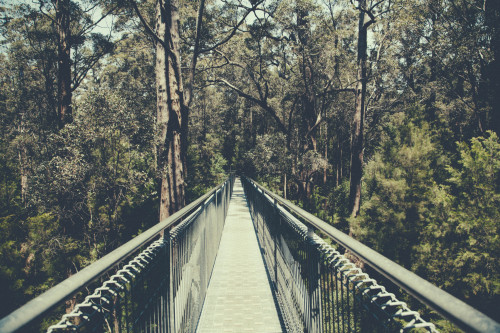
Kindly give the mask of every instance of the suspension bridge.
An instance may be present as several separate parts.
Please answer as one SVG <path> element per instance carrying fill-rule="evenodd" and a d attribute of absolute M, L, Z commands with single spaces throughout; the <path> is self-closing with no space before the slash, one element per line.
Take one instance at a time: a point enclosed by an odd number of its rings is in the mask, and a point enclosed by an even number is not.
<path fill-rule="evenodd" d="M 427 318 L 407 305 L 419 302 L 466 332 L 500 332 L 499 323 L 341 232 L 330 225 L 245 177 L 237 178 L 232 175 L 223 183 L 181 210 L 0 320 L 0 332 L 66 332 L 191 332 L 195 333 L 238 332 L 437 332 L 432 316 Z M 370 269 L 361 268 L 349 259 L 355 255 Z M 68 302 L 73 302 L 72 311 L 64 314 Z"/>

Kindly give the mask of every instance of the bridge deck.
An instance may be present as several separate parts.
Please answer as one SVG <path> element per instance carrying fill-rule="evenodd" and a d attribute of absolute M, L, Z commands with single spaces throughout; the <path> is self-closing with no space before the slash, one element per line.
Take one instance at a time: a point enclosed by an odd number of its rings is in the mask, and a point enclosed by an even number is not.
<path fill-rule="evenodd" d="M 258 244 L 244 192 L 239 177 L 235 183 L 218 253 L 197 331 L 198 333 L 233 332 L 257 332 L 261 333 L 282 332 L 280 322 L 273 298 L 268 278 Z"/>

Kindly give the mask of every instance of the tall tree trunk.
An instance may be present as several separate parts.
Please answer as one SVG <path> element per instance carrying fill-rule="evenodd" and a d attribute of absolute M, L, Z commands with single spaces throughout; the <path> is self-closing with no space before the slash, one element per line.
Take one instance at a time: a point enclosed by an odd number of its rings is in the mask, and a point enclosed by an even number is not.
<path fill-rule="evenodd" d="M 185 204 L 185 185 L 184 180 L 186 175 L 187 153 L 188 108 L 185 102 L 181 68 L 180 45 L 180 24 L 179 11 L 177 1 L 173 0 L 171 1 L 166 1 L 165 5 L 170 12 L 169 31 L 169 48 L 168 75 L 169 97 L 170 103 L 169 107 L 170 116 L 168 130 L 172 136 L 170 143 L 170 147 L 169 162 L 171 179 L 170 184 L 171 197 L 170 214 L 182 208 Z"/>
<path fill-rule="evenodd" d="M 308 11 L 301 8 L 297 9 L 297 22 L 298 38 L 300 42 L 300 49 L 302 61 L 300 66 L 300 70 L 304 86 L 304 92 L 302 97 L 302 101 L 304 113 L 304 117 L 306 121 L 306 131 L 310 139 L 310 143 L 306 144 L 305 150 L 311 149 L 316 152 L 317 150 L 317 143 L 315 126 L 317 118 L 316 113 L 316 96 L 314 90 L 314 78 L 315 80 L 313 65 L 314 60 L 312 59 L 310 41 L 311 30 L 309 20 L 310 20 Z"/>
<path fill-rule="evenodd" d="M 478 81 L 475 74 L 471 63 L 468 63 L 467 68 L 468 75 L 471 88 L 472 99 L 474 106 L 474 115 L 476 119 L 477 124 L 477 128 L 480 134 L 484 134 L 483 125 L 483 120 L 482 120 L 485 107 L 485 103 L 487 99 L 486 89 L 485 84 L 481 82 L 482 80 Z M 482 79 L 487 75 L 484 70 L 482 64 L 481 67 L 480 74 Z"/>
<path fill-rule="evenodd" d="M 166 218 L 185 205 L 185 194 L 184 185 L 187 143 L 187 108 L 184 98 L 180 63 L 179 38 L 179 19 L 178 8 L 175 2 L 169 1 L 163 3 L 158 1 L 156 7 L 156 34 L 163 43 L 157 42 L 156 47 L 157 56 L 156 63 L 157 107 L 158 145 L 158 170 L 161 176 L 160 202 L 160 220 Z"/>
<path fill-rule="evenodd" d="M 24 77 L 23 70 L 21 67 L 19 74 L 20 74 L 19 81 L 18 91 L 21 92 L 18 103 L 20 119 L 18 130 L 19 131 L 21 140 L 19 141 L 18 150 L 18 154 L 20 171 L 21 199 L 22 203 L 26 208 L 28 196 L 28 153 L 26 143 L 26 134 L 25 119 L 27 110 L 26 99 L 26 87 L 24 81 Z"/>
<path fill-rule="evenodd" d="M 500 90 L 500 1 L 486 1 L 486 23 L 489 27 L 491 32 L 491 45 L 490 47 L 493 52 L 494 59 L 489 66 L 489 87 L 491 99 L 491 104 L 492 108 L 490 117 L 491 121 L 490 128 L 496 132 L 500 137 L 500 94 L 498 93 Z"/>
<path fill-rule="evenodd" d="M 350 181 L 350 195 L 349 200 L 351 217 L 355 217 L 359 214 L 361 199 L 361 185 L 363 158 L 364 142 L 364 127 L 365 105 L 366 86 L 367 82 L 366 74 L 367 58 L 367 30 L 368 26 L 365 21 L 366 0 L 359 0 L 359 5 L 360 9 L 359 16 L 357 70 L 357 82 L 355 94 L 355 110 L 353 122 L 353 129 L 351 145 L 351 158 Z"/>
<path fill-rule="evenodd" d="M 25 145 L 23 143 L 19 150 L 20 175 L 21 177 L 21 200 L 24 206 L 26 207 L 27 203 L 28 193 L 28 177 L 27 158 L 27 154 Z"/>
<path fill-rule="evenodd" d="M 342 147 L 341 142 L 339 137 L 338 136 L 337 149 L 337 153 L 336 172 L 336 186 L 339 186 L 340 182 L 341 184 L 342 176 L 342 157 L 343 159 Z"/>
<path fill-rule="evenodd" d="M 169 118 L 168 105 L 167 80 L 167 65 L 168 59 L 167 50 L 162 43 L 156 42 L 156 61 L 155 66 L 156 82 L 157 104 L 157 118 L 156 123 L 158 136 L 157 149 L 157 170 L 160 180 L 160 200 L 159 217 L 160 221 L 169 216 L 170 198 L 170 192 L 168 186 L 168 176 L 169 170 L 168 165 L 167 152 L 168 146 L 166 146 L 167 140 L 167 130 Z M 162 9 L 159 0 L 156 4 L 156 34 L 161 41 L 165 41 L 166 31 L 166 13 Z"/>
<path fill-rule="evenodd" d="M 56 8 L 56 19 L 58 38 L 58 69 L 57 73 L 58 89 L 58 122 L 59 128 L 72 121 L 72 113 L 71 102 L 72 98 L 71 83 L 71 67 L 70 50 L 71 46 L 70 41 L 71 36 L 70 29 L 70 0 L 53 0 Z"/>
<path fill-rule="evenodd" d="M 283 198 L 286 199 L 287 197 L 287 175 L 285 171 L 283 174 Z"/>
<path fill-rule="evenodd" d="M 56 95 L 54 92 L 55 88 L 53 82 L 53 78 L 51 74 L 51 70 L 54 64 L 50 61 L 48 61 L 43 67 L 44 84 L 46 95 L 46 104 L 45 111 L 46 113 L 44 118 L 48 125 L 47 127 L 58 126 L 58 104 L 56 101 Z M 45 139 L 45 135 L 43 139 Z"/>

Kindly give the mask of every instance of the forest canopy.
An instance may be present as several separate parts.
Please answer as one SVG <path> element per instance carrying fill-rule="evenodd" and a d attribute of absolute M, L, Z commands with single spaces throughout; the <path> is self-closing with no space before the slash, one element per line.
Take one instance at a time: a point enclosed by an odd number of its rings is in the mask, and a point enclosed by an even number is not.
<path fill-rule="evenodd" d="M 0 0 L 0 293 L 11 302 L 0 303 L 0 317 L 68 277 L 169 215 L 222 181 L 232 171 L 252 177 L 336 227 L 499 321 L 496 305 L 500 303 L 500 1 L 487 0 L 174 0 L 167 2 L 152 0 Z"/>

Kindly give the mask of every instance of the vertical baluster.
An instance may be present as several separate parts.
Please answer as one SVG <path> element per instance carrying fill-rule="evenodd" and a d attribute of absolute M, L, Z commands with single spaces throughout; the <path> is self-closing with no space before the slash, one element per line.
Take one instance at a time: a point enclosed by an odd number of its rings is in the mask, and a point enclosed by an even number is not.
<path fill-rule="evenodd" d="M 169 307 L 169 332 L 175 332 L 175 324 L 174 301 L 174 276 L 175 272 L 174 263 L 174 252 L 173 239 L 171 235 L 169 230 L 165 231 L 168 236 L 169 242 L 168 247 L 169 245 L 169 297 L 168 301 Z"/>
<path fill-rule="evenodd" d="M 277 225 L 274 230 L 274 282 L 274 286 L 275 290 L 277 290 L 278 278 L 278 261 L 277 257 L 278 245 L 278 233 L 281 226 L 281 217 L 276 209 L 275 211 L 275 215 L 277 215 Z M 275 205 L 275 209 L 277 204 L 276 199 L 274 203 Z"/>
<path fill-rule="evenodd" d="M 354 324 L 353 329 L 354 331 L 358 331 L 357 322 L 358 322 L 359 314 L 357 295 L 356 294 L 357 290 L 356 286 L 356 282 L 353 278 L 352 282 L 353 296 L 353 322 Z"/>
<path fill-rule="evenodd" d="M 340 311 L 341 301 L 339 298 L 339 294 L 340 294 L 339 290 L 338 275 L 338 269 L 339 268 L 335 267 L 335 282 L 336 304 L 336 310 L 337 308 L 336 316 L 337 328 L 337 332 L 340 332 L 341 330 L 340 325 L 341 313 Z"/>
<path fill-rule="evenodd" d="M 346 272 L 345 278 L 346 284 L 347 293 L 346 291 L 347 299 L 347 316 L 348 332 L 351 332 L 351 325 L 352 327 L 351 320 L 351 314 L 352 300 L 352 296 L 350 288 L 350 281 L 347 274 L 350 274 Z"/>
<path fill-rule="evenodd" d="M 328 273 L 329 295 L 329 305 L 330 321 L 329 319 L 330 325 L 330 332 L 334 332 L 335 330 L 335 304 L 334 291 L 335 289 L 333 283 L 334 283 L 333 274 L 334 272 L 331 266 L 330 262 L 328 262 Z"/>
<path fill-rule="evenodd" d="M 320 298 L 322 323 L 321 323 L 323 331 L 324 332 L 328 332 L 328 325 L 327 321 L 329 317 L 328 312 L 328 307 L 327 303 L 328 299 L 328 295 L 327 276 L 328 278 L 326 267 L 324 266 L 324 262 L 322 261 L 320 265 L 320 277 L 321 293 Z"/>

